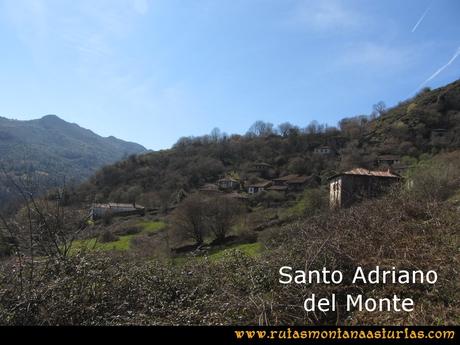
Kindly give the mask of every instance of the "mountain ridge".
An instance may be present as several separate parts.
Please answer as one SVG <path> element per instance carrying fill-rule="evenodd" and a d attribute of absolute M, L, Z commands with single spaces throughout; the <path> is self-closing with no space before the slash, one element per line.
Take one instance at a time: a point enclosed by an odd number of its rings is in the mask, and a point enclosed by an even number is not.
<path fill-rule="evenodd" d="M 115 162 L 130 155 L 148 152 L 146 148 L 139 144 L 122 140 L 114 137 L 102 137 L 90 130 L 82 127 L 75 123 L 70 123 L 55 115 L 46 115 L 38 119 L 24 121 L 0 117 L 0 166 L 12 177 L 19 178 L 32 175 L 41 175 L 40 182 L 35 183 L 34 190 L 44 190 L 67 181 L 82 182 L 101 167 Z M 0 201 L 9 201 L 10 193 L 4 182 L 0 188 Z"/>

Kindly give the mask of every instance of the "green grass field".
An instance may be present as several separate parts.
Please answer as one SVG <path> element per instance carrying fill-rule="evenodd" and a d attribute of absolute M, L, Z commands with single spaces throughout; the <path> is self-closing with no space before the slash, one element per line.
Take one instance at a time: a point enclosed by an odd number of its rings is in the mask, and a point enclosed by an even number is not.
<path fill-rule="evenodd" d="M 182 256 L 176 257 L 171 260 L 174 265 L 182 265 L 191 260 L 209 260 L 215 262 L 224 259 L 226 254 L 230 253 L 229 252 L 237 250 L 242 252 L 246 255 L 253 257 L 259 255 L 264 249 L 261 243 L 255 242 L 256 243 L 242 244 L 232 245 L 227 247 L 223 247 L 219 249 L 215 249 L 206 255 L 193 257 L 191 256 Z"/>
<path fill-rule="evenodd" d="M 209 260 L 213 261 L 217 261 L 223 258 L 224 258 L 225 254 L 233 250 L 238 250 L 249 256 L 253 257 L 256 256 L 262 252 L 263 250 L 262 244 L 258 242 L 254 242 L 256 243 L 242 244 L 234 245 L 229 247 L 218 250 L 214 252 L 213 252 L 207 256 Z"/>
<path fill-rule="evenodd" d="M 146 221 L 142 220 L 144 221 L 139 222 L 139 226 L 143 229 L 142 233 L 154 233 L 159 231 L 165 228 L 166 225 L 165 222 L 161 221 Z"/>
<path fill-rule="evenodd" d="M 133 238 L 137 236 L 158 232 L 166 226 L 165 222 L 159 221 L 142 221 L 138 224 L 143 229 L 140 233 L 136 234 L 119 236 L 118 240 L 112 242 L 104 243 L 99 242 L 97 238 L 93 238 L 84 240 L 80 240 L 74 241 L 70 250 L 70 253 L 75 253 L 79 251 L 86 251 L 84 250 L 93 251 L 110 251 L 114 250 L 119 251 L 126 251 L 130 249 L 132 237 Z"/>

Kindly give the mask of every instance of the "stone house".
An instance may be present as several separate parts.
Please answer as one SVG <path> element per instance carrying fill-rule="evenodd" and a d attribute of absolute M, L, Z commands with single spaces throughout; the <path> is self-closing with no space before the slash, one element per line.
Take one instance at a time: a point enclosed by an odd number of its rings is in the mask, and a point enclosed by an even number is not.
<path fill-rule="evenodd" d="M 92 204 L 90 211 L 90 217 L 92 220 L 96 220 L 108 215 L 112 216 L 116 216 L 133 215 L 138 214 L 140 215 L 145 214 L 145 209 L 143 206 L 136 204 L 109 203 L 108 203 L 104 204 Z"/>
<path fill-rule="evenodd" d="M 217 184 L 219 188 L 220 189 L 225 191 L 238 190 L 240 187 L 240 182 L 232 178 L 223 178 L 219 180 L 218 180 Z"/>
<path fill-rule="evenodd" d="M 267 190 L 273 183 L 270 181 L 264 181 L 257 183 L 248 185 L 248 189 L 247 190 L 249 194 L 254 194 Z"/>
<path fill-rule="evenodd" d="M 347 207 L 363 199 L 376 197 L 382 194 L 392 185 L 400 181 L 401 177 L 398 175 L 389 171 L 373 171 L 361 168 L 355 168 L 355 169 L 329 177 L 330 195 L 330 208 Z"/>
<path fill-rule="evenodd" d="M 324 145 L 326 146 L 322 146 L 316 147 L 313 151 L 313 153 L 319 155 L 329 155 L 333 152 L 330 146 Z"/>
<path fill-rule="evenodd" d="M 273 186 L 267 190 L 272 190 L 283 191 L 283 190 L 296 192 L 303 191 L 307 185 L 310 179 L 308 176 L 302 175 L 293 174 L 273 179 Z"/>

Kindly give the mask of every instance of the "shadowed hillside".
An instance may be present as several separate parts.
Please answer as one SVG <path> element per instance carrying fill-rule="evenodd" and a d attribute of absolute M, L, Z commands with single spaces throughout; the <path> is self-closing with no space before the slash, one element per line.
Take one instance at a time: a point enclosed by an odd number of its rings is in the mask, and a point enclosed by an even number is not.
<path fill-rule="evenodd" d="M 114 137 L 104 138 L 88 130 L 67 122 L 54 115 L 48 115 L 38 120 L 24 121 L 12 120 L 0 117 L 0 164 L 11 176 L 17 178 L 34 189 L 43 190 L 49 187 L 63 184 L 64 180 L 69 181 L 81 182 L 102 166 L 112 163 L 129 155 L 147 151 L 143 146 L 118 139 Z M 10 194 L 4 182 L 0 188 L 0 202 L 8 200 Z"/>

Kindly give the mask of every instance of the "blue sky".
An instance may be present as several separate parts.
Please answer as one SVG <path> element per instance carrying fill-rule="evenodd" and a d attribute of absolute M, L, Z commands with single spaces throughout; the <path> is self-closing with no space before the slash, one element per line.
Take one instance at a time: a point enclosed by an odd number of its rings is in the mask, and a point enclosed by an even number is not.
<path fill-rule="evenodd" d="M 33 119 L 52 113 L 106 136 L 111 135 L 140 143 L 150 149 L 168 148 L 181 136 L 207 134 L 216 126 L 228 133 L 244 133 L 254 121 L 261 119 L 276 124 L 288 121 L 303 127 L 313 120 L 334 125 L 343 117 L 370 113 L 374 104 L 381 100 L 390 106 L 412 95 L 423 86 L 438 87 L 460 78 L 460 0 L 346 0 L 151 0 L 0 0 L 0 39 L 2 46 L 0 58 L 0 116 L 19 119 Z"/>

